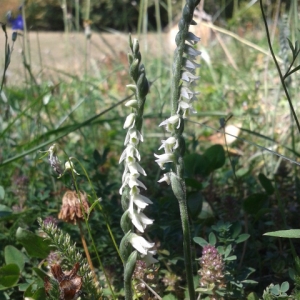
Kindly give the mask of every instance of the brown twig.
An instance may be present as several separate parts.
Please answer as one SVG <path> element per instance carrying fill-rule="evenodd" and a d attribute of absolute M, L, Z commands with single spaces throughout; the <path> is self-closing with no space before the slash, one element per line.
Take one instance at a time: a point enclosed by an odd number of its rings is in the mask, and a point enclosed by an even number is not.
<path fill-rule="evenodd" d="M 85 239 L 83 232 L 83 231 L 80 219 L 79 221 L 78 219 L 77 223 L 80 231 L 80 235 L 83 246 L 86 256 L 88 263 L 93 274 L 93 276 L 95 284 L 98 284 L 98 281 L 93 264 L 91 259 L 87 245 Z"/>

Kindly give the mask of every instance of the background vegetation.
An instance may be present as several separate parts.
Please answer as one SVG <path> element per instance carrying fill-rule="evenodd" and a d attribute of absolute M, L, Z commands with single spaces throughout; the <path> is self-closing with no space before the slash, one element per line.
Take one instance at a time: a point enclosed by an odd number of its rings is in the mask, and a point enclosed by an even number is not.
<path fill-rule="evenodd" d="M 46 270 L 41 257 L 28 254 L 17 233 L 19 227 L 34 232 L 38 230 L 37 218 L 57 217 L 64 192 L 73 187 L 70 177 L 58 178 L 39 151 L 45 151 L 55 142 L 59 148 L 58 154 L 62 162 L 71 156 L 76 158 L 75 167 L 79 173 L 78 186 L 87 193 L 91 205 L 101 197 L 101 208 L 95 206 L 88 222 L 95 245 L 103 265 L 102 269 L 86 229 L 84 228 L 96 273 L 105 292 L 110 293 L 103 274 L 105 270 L 117 296 L 122 298 L 122 264 L 107 229 L 108 223 L 117 242 L 121 241 L 122 233 L 119 223 L 122 212 L 119 191 L 123 169 L 118 163 L 123 147 L 124 135 L 123 124 L 126 113 L 120 104 L 131 93 L 124 87 L 130 83 L 125 53 L 128 48 L 120 49 L 119 35 L 104 36 L 112 52 L 100 57 L 102 44 L 91 52 L 94 39 L 100 31 L 155 32 L 148 40 L 142 35 L 141 45 L 148 79 L 153 82 L 145 107 L 144 143 L 140 150 L 145 161 L 147 195 L 154 203 L 146 215 L 156 220 L 147 233 L 157 247 L 159 266 L 152 270 L 155 274 L 151 287 L 167 299 L 183 299 L 185 282 L 183 273 L 182 238 L 178 207 L 169 186 L 156 183 L 161 176 L 153 156 L 165 134 L 157 125 L 169 114 L 171 52 L 164 51 L 164 43 L 170 44 L 170 35 L 161 31 L 180 13 L 182 1 L 104 1 L 78 2 L 79 14 L 76 18 L 76 1 L 66 1 L 67 8 L 64 13 L 61 1 L 49 1 L 28 0 L 24 5 L 28 31 L 20 32 L 11 59 L 12 70 L 16 57 L 21 57 L 17 72 L 9 74 L 0 99 L 0 265 L 8 264 L 5 248 L 13 246 L 22 253 L 24 264 L 18 278 L 18 285 L 6 290 L 0 280 L 0 299 L 21 299 L 33 282 L 40 286 L 34 267 Z M 285 293 L 297 292 L 299 268 L 295 261 L 300 245 L 298 239 L 289 240 L 263 236 L 267 232 L 298 227 L 300 206 L 299 153 L 300 138 L 274 64 L 269 54 L 265 31 L 258 2 L 253 1 L 205 1 L 204 7 L 216 25 L 213 29 L 207 22 L 198 26 L 208 30 L 200 32 L 208 43 L 199 47 L 202 52 L 199 86 L 200 96 L 194 107 L 199 112 L 186 123 L 186 178 L 192 237 L 198 237 L 193 244 L 195 256 L 195 276 L 200 267 L 199 260 L 205 242 L 226 248 L 231 245 L 230 253 L 234 258 L 226 261 L 228 299 L 242 299 L 255 293 L 261 297 L 269 284 L 280 284 L 279 289 L 266 292 L 274 299 Z M 66 38 L 57 41 L 68 49 L 76 46 L 66 33 L 78 30 L 83 37 L 83 22 L 86 18 L 92 21 L 93 36 L 82 41 L 82 52 L 74 58 L 82 61 L 79 70 L 64 68 L 59 71 L 48 69 L 40 59 L 39 71 L 35 71 L 33 61 L 44 53 L 30 44 L 30 30 L 64 30 Z M 293 45 L 299 38 L 298 1 L 269 1 L 265 5 L 273 46 L 282 70 L 286 70 L 293 59 L 287 36 Z M 286 82 L 296 113 L 299 114 L 299 75 L 296 71 Z M 78 250 L 83 253 L 79 227 L 61 222 L 57 226 L 70 234 Z M 227 125 L 233 124 L 240 128 L 238 139 L 229 144 L 220 129 L 230 114 Z M 75 53 L 52 51 L 52 62 L 59 56 L 62 64 Z M 2 1 L 0 8 L 11 9 L 17 15 L 19 6 L 10 7 L 14 1 Z M 249 240 L 237 239 L 242 232 L 250 235 Z M 148 48 L 155 40 L 160 46 L 155 49 Z M 1 58 L 5 57 L 4 43 L 1 43 Z M 289 286 L 280 286 L 285 281 L 291 282 Z M 6 66 L 2 59 L 1 68 Z"/>

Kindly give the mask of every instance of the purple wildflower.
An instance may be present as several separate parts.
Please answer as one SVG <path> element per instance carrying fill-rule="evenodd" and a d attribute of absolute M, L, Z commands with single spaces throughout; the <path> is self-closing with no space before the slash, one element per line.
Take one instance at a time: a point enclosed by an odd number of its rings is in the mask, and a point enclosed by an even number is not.
<path fill-rule="evenodd" d="M 22 15 L 20 14 L 15 18 L 13 18 L 11 12 L 9 12 L 8 14 L 7 12 L 7 17 L 8 23 L 12 26 L 12 30 L 24 30 L 24 23 Z"/>
<path fill-rule="evenodd" d="M 199 271 L 200 279 L 200 286 L 203 287 L 207 287 L 213 284 L 215 288 L 221 287 L 224 286 L 224 265 L 222 257 L 218 252 L 218 251 L 214 246 L 210 245 L 207 245 L 203 247 L 202 256 L 200 260 L 200 264 L 201 268 Z"/>

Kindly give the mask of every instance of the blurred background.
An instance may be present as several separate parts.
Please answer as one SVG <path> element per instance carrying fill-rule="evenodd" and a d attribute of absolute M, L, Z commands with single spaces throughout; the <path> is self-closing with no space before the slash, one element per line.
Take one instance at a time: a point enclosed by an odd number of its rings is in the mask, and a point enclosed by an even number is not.
<path fill-rule="evenodd" d="M 177 18 L 185 1 L 155 0 L 140 1 L 126 0 L 93 0 L 89 1 L 75 0 L 28 0 L 24 2 L 26 7 L 26 20 L 30 29 L 35 30 L 60 31 L 64 31 L 63 11 L 65 6 L 68 17 L 68 25 L 71 30 L 80 30 L 87 15 L 87 9 L 89 9 L 93 29 L 98 30 L 103 30 L 110 28 L 124 32 L 135 32 L 138 28 L 138 23 L 139 15 L 147 13 L 148 30 L 157 30 L 159 22 L 164 29 L 169 23 L 171 17 L 173 21 Z M 229 1 L 221 0 L 207 0 L 202 2 L 201 6 L 212 18 L 213 22 L 222 22 L 234 18 L 236 22 L 242 22 L 240 25 L 250 22 L 255 22 L 260 16 L 259 7 L 253 5 L 258 1 L 234 0 Z M 5 21 L 5 16 L 8 11 L 12 11 L 14 15 L 17 14 L 22 1 L 18 0 L 1 0 L 0 9 L 0 20 Z M 275 10 L 279 3 L 288 10 L 292 1 L 286 0 L 282 1 L 272 0 L 265 1 L 266 7 L 269 11 Z M 247 14 L 242 13 L 247 10 Z"/>

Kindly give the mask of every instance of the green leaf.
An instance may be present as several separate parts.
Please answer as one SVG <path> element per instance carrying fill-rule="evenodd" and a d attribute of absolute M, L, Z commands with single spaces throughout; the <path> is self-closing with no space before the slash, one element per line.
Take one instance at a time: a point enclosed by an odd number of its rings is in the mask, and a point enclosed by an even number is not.
<path fill-rule="evenodd" d="M 25 263 L 25 261 L 23 253 L 13 246 L 9 245 L 5 247 L 4 252 L 5 261 L 6 265 L 11 264 L 16 264 L 19 268 L 20 271 L 22 271 L 24 267 Z"/>
<path fill-rule="evenodd" d="M 245 176 L 249 173 L 249 168 L 247 167 L 243 167 L 245 168 L 241 168 L 236 171 L 236 176 L 239 178 Z"/>
<path fill-rule="evenodd" d="M 247 240 L 250 236 L 250 234 L 244 233 L 245 234 L 241 234 L 235 241 L 237 244 L 240 243 L 241 243 Z"/>
<path fill-rule="evenodd" d="M 260 173 L 258 177 L 259 180 L 261 184 L 265 190 L 268 195 L 272 195 L 274 192 L 274 188 L 270 179 L 269 179 L 262 173 Z"/>
<path fill-rule="evenodd" d="M 32 269 L 41 280 L 43 280 L 46 278 L 44 277 L 49 277 L 49 275 L 44 271 L 43 270 L 36 267 L 33 267 Z"/>
<path fill-rule="evenodd" d="M 225 153 L 224 149 L 222 145 L 217 144 L 212 146 L 207 149 L 206 150 L 203 155 L 205 157 L 209 160 L 210 164 L 210 171 L 213 171 L 217 169 L 222 167 L 225 163 Z"/>
<path fill-rule="evenodd" d="M 203 176 L 207 176 L 213 171 L 217 169 L 222 167 L 225 163 L 225 153 L 224 148 L 220 145 L 214 145 L 205 150 L 203 155 L 195 153 L 188 155 L 186 155 L 184 160 L 185 164 L 185 168 L 186 176 L 190 178 L 198 175 Z"/>
<path fill-rule="evenodd" d="M 19 279 L 19 275 L 20 271 L 18 266 L 15 264 L 8 264 L 10 265 L 6 265 L 0 268 L 0 285 L 1 285 L 6 288 L 8 288 L 12 287 L 16 285 Z"/>
<path fill-rule="evenodd" d="M 168 294 L 166 295 L 161 299 L 166 300 L 176 300 L 177 298 L 172 294 Z"/>
<path fill-rule="evenodd" d="M 4 186 L 0 186 L 0 200 L 3 200 L 5 196 L 5 191 L 3 187 Z"/>
<path fill-rule="evenodd" d="M 101 165 L 102 163 L 102 157 L 98 150 L 96 148 L 93 153 L 93 157 L 95 161 L 97 164 L 97 165 Z"/>
<path fill-rule="evenodd" d="M 185 156 L 184 161 L 186 177 L 191 178 L 196 177 L 194 176 L 199 175 L 204 176 L 205 174 L 209 174 L 209 161 L 206 160 L 202 155 L 195 153 L 193 153 Z"/>
<path fill-rule="evenodd" d="M 283 230 L 272 232 L 268 232 L 262 235 L 269 236 L 277 237 L 288 238 L 300 238 L 300 229 L 291 229 L 289 230 Z"/>
<path fill-rule="evenodd" d="M 280 293 L 280 288 L 278 284 L 275 285 L 271 287 L 270 286 L 270 291 L 273 295 L 278 296 Z"/>
<path fill-rule="evenodd" d="M 290 71 L 285 75 L 285 79 L 286 78 L 300 69 L 300 65 L 296 67 Z"/>
<path fill-rule="evenodd" d="M 233 256 L 226 257 L 224 260 L 228 261 L 232 261 L 237 259 L 237 256 L 235 255 L 231 255 Z"/>
<path fill-rule="evenodd" d="M 281 288 L 280 289 L 282 293 L 284 293 L 288 291 L 289 289 L 289 283 L 286 281 L 281 284 Z"/>
<path fill-rule="evenodd" d="M 46 297 L 45 288 L 44 287 L 40 287 L 36 289 L 36 288 L 37 287 L 33 288 L 33 285 L 35 285 L 34 281 L 33 284 L 31 284 L 25 292 L 24 295 L 25 299 L 39 300 L 43 300 L 47 298 Z"/>
<path fill-rule="evenodd" d="M 216 240 L 216 236 L 212 231 L 209 235 L 209 244 L 214 246 L 215 244 L 216 246 L 217 238 Z"/>
<path fill-rule="evenodd" d="M 186 186 L 189 187 L 190 187 L 195 190 L 202 190 L 203 186 L 202 183 L 197 180 L 193 178 L 186 178 L 185 181 Z"/>
<path fill-rule="evenodd" d="M 232 250 L 232 246 L 230 243 L 226 248 L 224 254 L 225 258 L 228 257 L 229 253 L 230 254 Z"/>
<path fill-rule="evenodd" d="M 245 280 L 240 281 L 245 284 L 249 284 L 256 285 L 258 284 L 258 282 L 254 280 L 247 279 Z"/>
<path fill-rule="evenodd" d="M 252 292 L 247 296 L 247 300 L 259 300 L 259 298 L 256 293 Z"/>
<path fill-rule="evenodd" d="M 202 247 L 203 247 L 209 244 L 206 240 L 200 237 L 195 237 L 194 236 L 193 241 Z"/>
<path fill-rule="evenodd" d="M 243 207 L 246 213 L 251 214 L 255 214 L 259 212 L 259 210 L 263 208 L 267 201 L 267 197 L 265 194 L 261 193 L 255 193 L 257 194 L 253 194 L 246 198 L 243 202 Z"/>
<path fill-rule="evenodd" d="M 0 204 L 0 219 L 4 217 L 8 216 L 12 214 L 12 212 L 11 208 L 8 207 L 4 205 Z"/>
<path fill-rule="evenodd" d="M 238 221 L 237 221 L 233 223 L 231 227 L 231 233 L 232 231 L 231 237 L 234 239 L 236 239 L 240 234 L 242 230 L 242 227 L 240 222 Z"/>
<path fill-rule="evenodd" d="M 26 282 L 27 283 L 22 283 L 18 284 L 18 287 L 19 291 L 25 292 L 30 285 L 30 283 Z"/>
<path fill-rule="evenodd" d="M 42 288 L 37 289 L 37 292 L 36 290 L 32 298 L 35 300 L 45 300 L 46 298 L 45 288 L 44 287 L 40 287 Z"/>
<path fill-rule="evenodd" d="M 51 248 L 50 247 L 50 240 L 46 240 L 43 238 L 27 230 L 23 229 L 19 227 L 17 230 L 16 235 L 17 241 L 21 243 L 25 248 L 29 256 L 33 257 L 42 258 L 42 259 L 47 257 L 50 252 Z"/>
<path fill-rule="evenodd" d="M 197 192 L 189 195 L 188 196 L 187 203 L 189 211 L 189 215 L 193 218 L 196 218 L 201 213 L 203 201 L 202 193 L 201 192 Z"/>
<path fill-rule="evenodd" d="M 287 38 L 289 45 L 290 48 L 293 54 L 293 58 L 295 58 L 295 55 L 296 51 L 294 50 L 296 50 L 293 45 L 293 44 L 289 38 Z"/>

